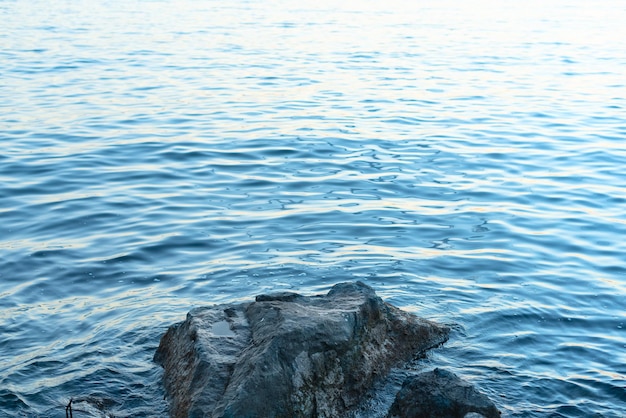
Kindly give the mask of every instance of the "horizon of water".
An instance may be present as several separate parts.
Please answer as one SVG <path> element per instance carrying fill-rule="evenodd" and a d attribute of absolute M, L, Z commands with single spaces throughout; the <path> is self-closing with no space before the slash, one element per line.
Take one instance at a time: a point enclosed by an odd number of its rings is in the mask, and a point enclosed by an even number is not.
<path fill-rule="evenodd" d="M 473 383 L 494 400 L 505 417 L 624 417 L 626 409 L 626 264 L 626 192 L 625 5 L 618 1 L 537 1 L 349 2 L 153 1 L 105 2 L 0 1 L 0 352 L 0 416 L 63 417 L 69 399 L 90 399 L 114 416 L 166 416 L 160 369 L 151 360 L 163 332 L 195 306 L 251 300 L 255 294 L 287 290 L 306 294 L 323 293 L 339 281 L 362 280 L 393 305 L 454 327 L 450 341 L 420 362 L 421 368 L 445 367 Z"/>

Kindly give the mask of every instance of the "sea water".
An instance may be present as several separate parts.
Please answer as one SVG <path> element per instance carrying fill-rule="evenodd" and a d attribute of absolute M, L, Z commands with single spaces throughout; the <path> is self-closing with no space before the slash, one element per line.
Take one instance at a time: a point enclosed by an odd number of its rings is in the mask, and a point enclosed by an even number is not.
<path fill-rule="evenodd" d="M 163 332 L 195 306 L 251 300 L 255 294 L 287 290 L 309 294 L 326 292 L 334 283 L 358 279 L 372 286 L 384 299 L 404 309 L 453 326 L 451 340 L 420 363 L 423 368 L 446 367 L 481 388 L 508 417 L 625 417 L 626 405 L 626 4 L 621 1 L 325 1 L 57 1 L 0 1 L 0 417 L 64 417 L 68 400 L 90 399 L 115 417 L 166 416 L 160 369 L 151 359 Z"/>

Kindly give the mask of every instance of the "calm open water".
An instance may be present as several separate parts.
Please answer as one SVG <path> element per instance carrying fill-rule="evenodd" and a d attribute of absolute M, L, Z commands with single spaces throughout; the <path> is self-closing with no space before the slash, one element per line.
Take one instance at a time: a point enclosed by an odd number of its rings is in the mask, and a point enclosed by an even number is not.
<path fill-rule="evenodd" d="M 424 360 L 424 367 L 445 366 L 481 387 L 509 417 L 625 417 L 626 407 L 626 4 L 622 1 L 351 1 L 110 1 L 7 1 L 0 4 L 0 416 L 63 417 L 69 398 L 92 397 L 117 417 L 165 416 L 160 369 L 150 361 L 162 333 L 194 306 L 249 299 L 258 293 L 283 290 L 323 293 L 336 282 L 359 279 L 373 286 L 386 300 L 425 317 L 455 325 L 451 341 Z"/>

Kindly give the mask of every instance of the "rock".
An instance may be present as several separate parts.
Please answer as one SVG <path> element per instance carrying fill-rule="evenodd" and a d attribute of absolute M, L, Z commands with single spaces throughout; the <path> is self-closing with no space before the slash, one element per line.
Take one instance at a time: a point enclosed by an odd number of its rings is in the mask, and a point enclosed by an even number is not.
<path fill-rule="evenodd" d="M 345 417 L 376 379 L 385 375 L 391 366 L 410 359 L 446 341 L 449 329 L 400 310 L 382 301 L 368 285 L 358 282 L 337 284 L 327 294 L 308 297 L 293 293 L 258 296 L 254 302 L 198 308 L 191 311 L 185 321 L 170 327 L 161 340 L 154 360 L 164 367 L 164 383 L 172 417 Z"/>
<path fill-rule="evenodd" d="M 449 371 L 437 368 L 432 371 L 422 373 L 407 379 L 395 400 L 388 414 L 388 418 L 500 418 L 500 413 L 492 401 L 470 384 Z"/>

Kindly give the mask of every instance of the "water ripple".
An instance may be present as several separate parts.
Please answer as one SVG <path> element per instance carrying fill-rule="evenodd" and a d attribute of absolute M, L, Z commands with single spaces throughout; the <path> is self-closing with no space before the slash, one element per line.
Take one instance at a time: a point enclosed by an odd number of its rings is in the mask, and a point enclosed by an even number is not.
<path fill-rule="evenodd" d="M 7 361 L 0 366 L 0 416 L 62 416 L 69 398 L 86 399 L 117 416 L 164 416 L 159 369 L 150 361 L 162 331 L 196 305 L 243 300 L 258 293 L 280 290 L 322 292 L 338 281 L 360 279 L 372 285 L 390 302 L 454 326 L 453 339 L 423 362 L 424 367 L 444 365 L 481 386 L 509 417 L 570 416 L 619 417 L 625 400 L 626 370 L 623 300 L 626 294 L 624 188 L 626 106 L 623 97 L 624 42 L 619 37 L 626 10 L 615 0 L 602 0 L 602 5 L 566 2 L 485 7 L 451 1 L 428 4 L 316 2 L 310 5 L 233 3 L 216 5 L 184 1 L 172 8 L 165 1 L 78 5 L 67 2 L 43 9 L 33 2 L 0 3 L 6 26 L 0 29 L 3 87 L 0 91 L 0 331 L 0 352 Z"/>

